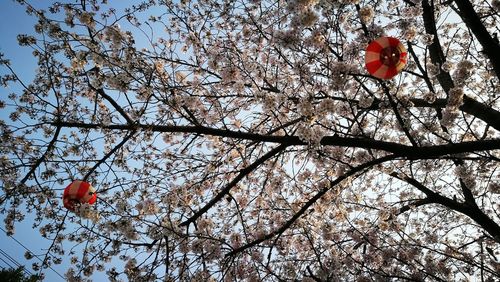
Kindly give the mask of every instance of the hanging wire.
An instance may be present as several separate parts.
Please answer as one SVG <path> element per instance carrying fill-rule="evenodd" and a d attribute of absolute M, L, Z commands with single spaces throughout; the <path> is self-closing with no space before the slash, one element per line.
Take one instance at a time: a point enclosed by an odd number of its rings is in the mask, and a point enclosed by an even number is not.
<path fill-rule="evenodd" d="M 41 262 L 43 263 L 42 259 L 41 259 L 32 251 L 27 247 L 15 238 L 7 233 L 6 230 L 1 227 L 0 226 L 0 230 L 2 230 L 8 237 L 12 238 L 15 242 L 21 246 L 26 250 L 29 252 Z M 60 274 L 60 273 L 50 266 L 48 267 L 60 277 L 64 280 L 66 280 L 64 276 Z"/>
<path fill-rule="evenodd" d="M 1 256 L 0 259 L 8 268 L 14 269 L 14 267 L 7 261 L 5 261 Z"/>
<path fill-rule="evenodd" d="M 32 272 L 28 269 L 19 263 L 16 259 L 11 256 L 5 251 L 1 249 L 0 250 L 0 254 L 4 256 L 7 260 L 9 260 L 14 263 L 15 267 L 14 267 L 4 260 L 5 259 L 0 258 L 4 263 L 8 265 L 9 268 L 13 269 L 17 269 L 21 267 L 25 274 L 29 276 L 33 275 L 32 274 Z"/>
<path fill-rule="evenodd" d="M 21 266 L 21 265 L 17 260 L 13 258 L 7 253 L 2 249 L 0 247 L 0 254 L 4 256 L 4 257 L 12 262 L 17 267 Z"/>

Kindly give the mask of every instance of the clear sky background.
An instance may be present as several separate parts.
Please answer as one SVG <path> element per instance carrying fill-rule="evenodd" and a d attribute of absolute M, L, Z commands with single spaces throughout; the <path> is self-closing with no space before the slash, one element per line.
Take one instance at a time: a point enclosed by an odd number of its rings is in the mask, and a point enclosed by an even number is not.
<path fill-rule="evenodd" d="M 9 59 L 13 67 L 22 80 L 29 82 L 33 78 L 36 65 L 36 60 L 31 54 L 31 49 L 28 47 L 20 47 L 17 43 L 17 35 L 21 33 L 34 34 L 33 26 L 37 20 L 29 16 L 24 12 L 24 8 L 12 0 L 0 0 L 0 52 L 4 54 L 4 58 Z M 50 242 L 43 239 L 38 231 L 32 228 L 32 223 L 33 217 L 28 215 L 24 221 L 20 224 L 16 225 L 16 232 L 13 237 L 9 237 L 5 234 L 3 226 L 3 216 L 0 215 L 2 229 L 0 231 L 0 267 L 16 267 L 16 264 L 25 265 L 27 270 L 32 273 L 31 264 L 38 261 L 36 258 L 29 261 L 24 258 L 25 246 L 35 254 L 43 254 L 45 249 L 49 246 Z M 64 281 L 60 275 L 64 276 L 68 265 L 54 265 L 53 270 L 49 269 L 44 271 L 46 277 L 46 281 Z M 7 94 L 14 92 L 19 92 L 21 89 L 14 84 L 10 84 L 9 88 L 0 88 L 0 95 L 5 102 Z M 8 119 L 8 114 L 5 108 L 0 111 L 0 119 Z M 5 72 L 3 68 L 0 72 Z"/>
<path fill-rule="evenodd" d="M 36 18 L 29 16 L 25 13 L 24 8 L 13 0 L 0 0 L 0 52 L 4 54 L 4 58 L 11 60 L 11 65 L 21 79 L 27 83 L 31 82 L 37 67 L 36 60 L 32 55 L 32 49 L 29 47 L 20 47 L 17 43 L 17 34 L 35 34 L 33 27 L 36 22 Z M 6 235 L 3 221 L 4 216 L 0 214 L 0 268 L 9 267 L 17 267 L 17 264 L 26 266 L 27 272 L 35 273 L 31 267 L 32 263 L 40 261 L 35 258 L 27 261 L 24 257 L 27 248 L 33 253 L 43 255 L 51 242 L 41 237 L 38 230 L 32 228 L 33 220 L 33 215 L 27 215 L 23 222 L 15 225 L 15 233 L 11 238 Z M 61 265 L 52 265 L 52 269 L 47 269 L 43 271 L 45 274 L 45 281 L 66 281 L 62 278 L 69 267 L 68 257 Z M 0 87 L 0 99 L 6 102 L 8 93 L 20 93 L 22 90 L 18 85 L 11 83 L 8 88 Z M 110 0 L 109 5 L 121 11 L 126 7 L 136 2 L 132 0 Z M 53 1 L 44 0 L 42 1 L 31 1 L 37 8 L 49 6 Z M 95 281 L 108 281 L 107 276 L 103 273 L 96 273 L 91 278 Z M 0 109 L 0 119 L 8 120 L 9 109 Z M 6 69 L 0 67 L 0 74 L 6 74 Z M 68 233 L 71 227 L 68 225 Z M 123 266 L 118 266 L 119 270 Z"/>
<path fill-rule="evenodd" d="M 36 65 L 36 61 L 31 54 L 31 49 L 27 47 L 20 47 L 17 43 L 17 35 L 21 33 L 33 33 L 33 26 L 36 21 L 35 19 L 25 14 L 23 7 L 12 0 L 2 0 L 0 4 L 0 52 L 3 53 L 5 58 L 11 60 L 11 64 L 19 76 L 25 81 L 29 81 L 33 78 Z M 43 249 L 48 247 L 49 242 L 44 240 L 40 235 L 37 230 L 32 229 L 32 217 L 28 216 L 22 224 L 16 225 L 16 232 L 12 238 L 7 236 L 3 228 L 3 216 L 0 216 L 2 229 L 0 231 L 0 267 L 16 267 L 16 264 L 25 265 L 28 271 L 33 272 L 30 265 L 37 260 L 28 261 L 23 257 L 26 250 L 22 245 L 29 249 L 36 254 L 43 253 Z M 46 271 L 46 281 L 65 281 L 58 275 L 63 275 L 66 270 L 60 265 Z M 8 94 L 14 92 L 19 92 L 20 88 L 14 84 L 10 84 L 9 88 L 0 88 L 0 98 L 5 101 Z M 8 115 L 5 108 L 0 111 L 0 119 L 8 119 Z M 1 69 L 0 72 L 4 73 L 5 69 Z"/>

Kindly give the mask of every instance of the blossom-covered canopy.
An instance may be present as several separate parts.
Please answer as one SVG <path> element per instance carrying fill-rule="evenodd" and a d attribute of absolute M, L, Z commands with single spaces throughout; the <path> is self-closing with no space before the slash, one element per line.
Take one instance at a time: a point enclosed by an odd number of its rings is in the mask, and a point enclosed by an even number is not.
<path fill-rule="evenodd" d="M 500 0 L 407 1 L 379 0 L 233 0 L 55 1 L 17 0 L 36 20 L 34 31 L 16 37 L 36 65 L 28 68 L 21 59 L 0 54 L 0 83 L 9 87 L 10 94 L 0 96 L 0 220 L 10 236 L 23 218 L 47 240 L 33 261 L 32 270 L 51 273 L 49 267 L 65 273 L 65 281 L 373 281 L 500 281 L 500 55 L 500 47 L 495 35 L 500 17 Z M 83 182 L 70 185 L 65 200 L 70 212 L 60 204 L 61 190 L 75 179 L 98 184 L 99 204 L 90 205 L 93 195 L 78 194 Z M 22 67 L 32 71 L 26 79 Z"/>

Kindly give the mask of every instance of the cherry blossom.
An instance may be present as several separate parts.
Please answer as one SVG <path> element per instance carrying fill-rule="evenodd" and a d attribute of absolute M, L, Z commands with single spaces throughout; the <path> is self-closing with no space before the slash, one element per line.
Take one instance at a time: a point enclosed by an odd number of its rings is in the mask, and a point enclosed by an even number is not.
<path fill-rule="evenodd" d="M 41 262 L 33 261 L 32 269 L 42 273 L 52 264 L 70 263 L 65 278 L 70 281 L 91 280 L 97 271 L 106 274 L 111 281 L 128 280 L 143 281 L 345 281 L 400 280 L 423 281 L 498 280 L 500 251 L 499 181 L 500 137 L 499 87 L 498 1 L 373 1 L 369 0 L 219 1 L 140 1 L 123 10 L 104 0 L 54 2 L 42 10 L 35 1 L 18 1 L 20 7 L 37 20 L 32 33 L 18 36 L 19 45 L 30 50 L 37 64 L 32 80 L 23 79 L 15 58 L 0 57 L 0 81 L 11 90 L 0 99 L 4 119 L 0 120 L 0 210 L 6 232 L 15 235 L 17 224 L 29 218 L 38 235 L 50 242 Z M 383 35 L 398 38 L 408 51 L 408 63 L 399 75 L 387 80 L 376 79 L 364 69 L 365 49 L 371 41 Z M 98 197 L 95 205 L 81 204 L 73 214 L 63 208 L 62 191 L 74 178 L 93 183 Z"/>

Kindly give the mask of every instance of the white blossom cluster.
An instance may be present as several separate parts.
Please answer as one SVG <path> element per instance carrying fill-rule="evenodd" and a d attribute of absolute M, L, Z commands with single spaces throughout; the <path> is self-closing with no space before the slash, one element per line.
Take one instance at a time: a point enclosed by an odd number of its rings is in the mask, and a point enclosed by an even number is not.
<path fill-rule="evenodd" d="M 362 108 L 368 108 L 373 104 L 374 98 L 374 97 L 366 95 L 364 95 L 359 99 L 359 103 L 358 106 Z"/>
<path fill-rule="evenodd" d="M 122 41 L 124 37 L 121 30 L 120 26 L 117 23 L 116 25 L 106 28 L 104 35 L 105 35 L 104 40 L 107 42 L 111 42 L 113 47 L 117 48 L 121 47 Z"/>
<path fill-rule="evenodd" d="M 410 26 L 405 27 L 403 36 L 405 40 L 412 41 L 416 38 L 417 34 L 417 29 L 414 25 L 410 25 Z"/>
<path fill-rule="evenodd" d="M 460 178 L 468 189 L 472 191 L 476 188 L 477 183 L 475 178 L 475 174 L 468 168 L 464 165 L 460 165 L 455 168 L 455 172 L 456 176 Z"/>
<path fill-rule="evenodd" d="M 362 22 L 366 24 L 371 22 L 373 19 L 375 15 L 375 11 L 374 11 L 372 6 L 363 6 L 359 11 L 359 15 L 362 21 Z"/>
<path fill-rule="evenodd" d="M 129 89 L 129 85 L 131 81 L 131 78 L 128 74 L 124 72 L 120 72 L 120 73 L 113 75 L 111 75 L 107 76 L 107 81 L 106 79 L 107 84 L 110 88 L 115 89 L 121 92 L 125 92 Z"/>
<path fill-rule="evenodd" d="M 325 37 L 320 30 L 314 30 L 309 37 L 305 40 L 305 44 L 308 46 L 314 47 L 320 49 L 322 49 L 325 45 Z"/>
<path fill-rule="evenodd" d="M 500 183 L 498 182 L 493 182 L 493 181 L 489 183 L 488 187 L 488 191 L 492 193 L 499 194 L 500 194 Z"/>
<path fill-rule="evenodd" d="M 309 144 L 313 146 L 319 146 L 321 140 L 324 136 L 325 134 L 324 130 L 317 126 L 312 126 L 306 123 L 302 123 L 297 126 L 296 136 L 300 139 L 300 140 Z"/>
<path fill-rule="evenodd" d="M 293 1 L 288 1 L 287 5 L 287 9 L 293 12 L 299 13 L 312 9 L 317 5 L 319 1 L 317 0 L 291 0 Z"/>
<path fill-rule="evenodd" d="M 456 68 L 455 72 L 453 73 L 453 77 L 455 84 L 459 86 L 463 86 L 468 78 L 470 77 L 472 69 L 473 69 L 474 65 L 471 61 L 465 60 L 459 63 Z"/>
<path fill-rule="evenodd" d="M 445 108 L 443 111 L 443 117 L 441 120 L 441 124 L 446 127 L 454 125 L 453 124 L 453 123 L 457 118 L 459 114 L 459 113 L 456 109 L 450 108 Z"/>
<path fill-rule="evenodd" d="M 493 8 L 494 9 L 498 12 L 500 12 L 500 0 L 492 0 L 491 3 L 491 5 Z"/>
<path fill-rule="evenodd" d="M 307 9 L 301 13 L 295 15 L 292 19 L 292 25 L 297 26 L 308 27 L 312 26 L 317 22 L 319 18 L 316 12 L 311 9 Z"/>
<path fill-rule="evenodd" d="M 210 234 L 211 233 L 213 228 L 214 228 L 214 224 L 212 220 L 209 218 L 203 218 L 199 220 L 197 226 L 198 230 L 197 231 L 201 233 L 206 233 Z"/>
<path fill-rule="evenodd" d="M 113 230 L 116 230 L 123 234 L 126 239 L 131 240 L 137 240 L 139 237 L 133 225 L 133 222 L 129 220 L 123 219 L 120 220 L 115 222 L 109 227 Z"/>
<path fill-rule="evenodd" d="M 232 66 L 227 66 L 221 70 L 220 74 L 223 81 L 228 82 L 238 81 L 240 78 L 240 72 L 236 66 L 230 65 Z"/>
<path fill-rule="evenodd" d="M 441 121 L 444 126 L 451 126 L 458 116 L 459 114 L 459 108 L 463 103 L 463 98 L 464 94 L 462 89 L 457 87 L 450 89 L 449 94 L 448 92 L 449 96 L 445 109 L 443 111 L 443 116 Z"/>
<path fill-rule="evenodd" d="M 157 214 L 160 209 L 156 202 L 152 199 L 146 199 L 136 204 L 135 208 L 138 210 L 139 214 L 144 215 L 152 215 Z"/>
<path fill-rule="evenodd" d="M 16 213 L 14 212 L 9 212 L 5 218 L 4 217 L 4 222 L 6 230 L 7 235 L 10 236 L 14 234 L 15 229 L 14 224 L 16 217 Z"/>
<path fill-rule="evenodd" d="M 229 237 L 229 241 L 230 243 L 233 248 L 237 248 L 241 246 L 242 242 L 242 238 L 241 234 L 237 233 L 231 233 Z"/>
<path fill-rule="evenodd" d="M 452 108 L 457 109 L 463 104 L 463 100 L 464 94 L 463 89 L 458 87 L 453 87 L 455 88 L 450 89 L 449 94 L 448 92 L 449 96 L 447 106 Z"/>
<path fill-rule="evenodd" d="M 297 106 L 297 109 L 300 114 L 305 117 L 310 117 L 314 115 L 314 107 L 311 102 L 307 99 L 302 99 Z"/>
<path fill-rule="evenodd" d="M 425 34 L 421 36 L 421 40 L 423 44 L 428 46 L 431 45 L 434 41 L 434 35 L 432 34 Z"/>
<path fill-rule="evenodd" d="M 348 62 L 336 61 L 331 61 L 329 65 L 329 69 L 332 73 L 333 74 L 349 73 L 358 71 L 357 67 L 353 64 L 347 63 Z M 347 45 L 352 45 L 354 49 L 358 49 L 357 48 L 354 43 L 350 43 Z M 350 46 L 345 46 L 346 50 L 350 48 Z"/>
<path fill-rule="evenodd" d="M 91 204 L 85 203 L 81 203 L 83 204 L 76 204 L 76 207 L 75 214 L 83 218 L 89 219 L 94 222 L 96 222 L 98 221 L 100 217 L 99 212 L 90 205 Z"/>
<path fill-rule="evenodd" d="M 336 105 L 334 100 L 330 98 L 325 98 L 327 99 L 324 99 L 317 105 L 315 109 L 317 114 L 320 115 L 324 116 L 330 113 L 334 113 L 336 109 Z"/>
<path fill-rule="evenodd" d="M 127 276 L 129 280 L 136 280 L 140 274 L 140 273 L 137 267 L 137 263 L 136 259 L 132 258 L 126 262 L 124 269 L 124 271 Z"/>
<path fill-rule="evenodd" d="M 292 27 L 296 28 L 301 29 L 305 27 L 311 27 L 318 21 L 319 17 L 314 8 L 318 4 L 318 0 L 294 0 L 287 3 L 287 8 L 290 12 L 292 16 L 290 23 Z"/>
<path fill-rule="evenodd" d="M 289 29 L 285 30 L 276 30 L 274 34 L 274 37 L 276 41 L 281 47 L 286 48 L 291 48 L 300 42 L 298 31 L 299 30 L 293 29 Z"/>
<path fill-rule="evenodd" d="M 422 15 L 422 10 L 421 6 L 417 4 L 417 5 L 406 7 L 401 8 L 401 15 L 405 18 L 409 19 L 413 19 Z M 393 2 L 395 4 L 399 2 Z"/>
<path fill-rule="evenodd" d="M 81 12 L 79 16 L 79 19 L 82 24 L 90 28 L 94 28 L 95 26 L 95 22 L 93 18 L 94 14 L 95 13 L 87 12 Z"/>
<path fill-rule="evenodd" d="M 448 61 L 447 61 L 442 64 L 441 69 L 446 72 L 450 72 L 453 68 L 453 66 L 454 66 L 452 62 Z"/>
<path fill-rule="evenodd" d="M 88 280 L 83 278 L 75 272 L 75 269 L 70 267 L 66 272 L 64 275 L 66 281 L 71 282 L 77 282 L 88 281 Z"/>
<path fill-rule="evenodd" d="M 435 93 L 431 91 L 426 91 L 423 96 L 423 99 L 428 103 L 434 103 L 437 97 L 436 93 Z"/>

